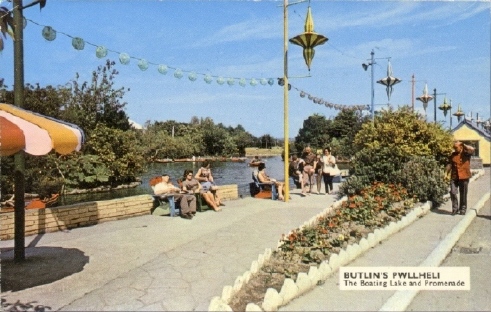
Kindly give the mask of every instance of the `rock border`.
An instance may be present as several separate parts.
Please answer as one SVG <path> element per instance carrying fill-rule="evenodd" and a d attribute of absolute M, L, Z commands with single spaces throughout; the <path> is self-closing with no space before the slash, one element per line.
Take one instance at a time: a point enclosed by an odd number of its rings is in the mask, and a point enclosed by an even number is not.
<path fill-rule="evenodd" d="M 273 288 L 268 288 L 261 307 L 254 303 L 248 303 L 245 310 L 250 312 L 277 311 L 279 307 L 284 306 L 294 299 L 316 287 L 319 282 L 324 281 L 328 278 L 341 267 L 351 262 L 368 250 L 372 248 L 382 241 L 403 229 L 419 218 L 425 215 L 432 207 L 431 201 L 427 202 L 415 208 L 405 216 L 396 222 L 391 222 L 385 227 L 380 229 L 376 229 L 365 238 L 363 238 L 357 243 L 349 245 L 337 254 L 332 254 L 329 259 L 322 262 L 318 267 L 311 266 L 308 273 L 299 272 L 296 281 L 290 278 L 286 278 L 279 292 Z M 223 288 L 221 296 L 215 296 L 211 300 L 207 311 L 233 311 L 229 304 L 230 301 L 250 279 L 252 275 L 258 272 L 262 267 L 270 258 L 272 254 L 272 250 L 268 247 L 264 253 L 259 255 L 257 259 L 252 262 L 250 269 L 236 278 L 233 286 L 228 285 Z M 328 215 L 331 211 L 340 207 L 347 199 L 346 195 L 321 212 L 302 224 L 298 229 L 302 229 L 308 226 L 315 225 L 319 217 Z M 478 172 L 468 181 L 471 182 L 484 175 L 484 169 L 472 170 Z M 277 249 L 283 244 L 280 240 Z M 448 198 L 450 194 L 446 194 L 443 198 Z M 291 230 L 287 235 L 291 234 L 295 230 Z"/>

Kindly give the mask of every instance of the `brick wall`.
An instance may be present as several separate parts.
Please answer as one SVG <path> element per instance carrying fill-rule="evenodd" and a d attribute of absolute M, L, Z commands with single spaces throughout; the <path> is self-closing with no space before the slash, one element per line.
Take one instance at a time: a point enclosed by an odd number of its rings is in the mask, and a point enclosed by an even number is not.
<path fill-rule="evenodd" d="M 47 233 L 79 227 L 92 225 L 103 222 L 117 220 L 137 216 L 149 214 L 153 206 L 153 198 L 149 195 L 140 195 L 111 200 L 88 202 L 65 206 L 42 209 L 32 209 L 26 210 L 25 221 L 25 235 L 28 236 L 40 233 Z M 0 240 L 8 240 L 14 238 L 14 212 L 8 212 L 4 213 L 0 213 Z M 224 185 L 218 187 L 218 193 L 223 200 L 238 199 L 238 189 L 237 185 Z"/>

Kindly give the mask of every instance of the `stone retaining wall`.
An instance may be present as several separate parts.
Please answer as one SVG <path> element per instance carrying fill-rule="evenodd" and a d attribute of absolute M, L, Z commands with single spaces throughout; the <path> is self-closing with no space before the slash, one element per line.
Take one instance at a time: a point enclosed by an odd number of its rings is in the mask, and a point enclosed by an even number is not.
<path fill-rule="evenodd" d="M 153 199 L 151 195 L 139 195 L 130 197 L 101 201 L 96 201 L 43 209 L 32 209 L 26 210 L 25 219 L 25 235 L 27 236 L 64 230 L 97 224 L 103 222 L 124 219 L 131 217 L 150 214 L 153 204 Z M 8 212 L 4 213 L 0 213 L 0 240 L 8 240 L 14 238 L 14 212 Z M 222 200 L 230 200 L 238 198 L 238 189 L 237 185 L 224 185 L 218 187 L 218 193 Z"/>

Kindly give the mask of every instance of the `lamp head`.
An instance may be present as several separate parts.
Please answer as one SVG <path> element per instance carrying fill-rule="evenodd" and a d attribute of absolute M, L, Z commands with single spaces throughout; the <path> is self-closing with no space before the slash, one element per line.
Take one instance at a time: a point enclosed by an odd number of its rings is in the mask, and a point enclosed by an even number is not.
<path fill-rule="evenodd" d="M 362 66 L 365 71 L 367 71 L 369 65 L 364 63 L 363 62 Z"/>

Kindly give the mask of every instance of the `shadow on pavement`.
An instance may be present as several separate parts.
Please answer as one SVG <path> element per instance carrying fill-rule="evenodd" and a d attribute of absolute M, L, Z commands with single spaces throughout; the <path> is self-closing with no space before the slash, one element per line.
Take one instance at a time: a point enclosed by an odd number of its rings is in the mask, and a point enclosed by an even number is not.
<path fill-rule="evenodd" d="M 22 262 L 14 262 L 14 253 L 12 248 L 2 248 L 0 256 L 1 260 L 1 288 L 2 292 L 11 291 L 18 291 L 37 286 L 51 283 L 83 270 L 84 266 L 89 262 L 89 257 L 84 255 L 82 251 L 72 248 L 50 247 L 37 247 L 33 248 L 25 248 L 26 260 Z"/>

